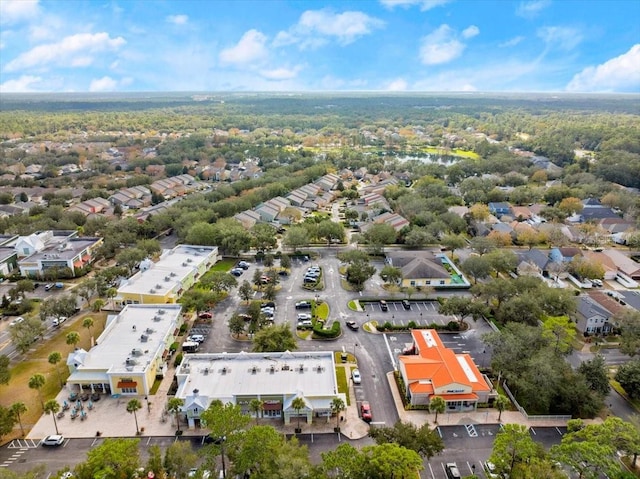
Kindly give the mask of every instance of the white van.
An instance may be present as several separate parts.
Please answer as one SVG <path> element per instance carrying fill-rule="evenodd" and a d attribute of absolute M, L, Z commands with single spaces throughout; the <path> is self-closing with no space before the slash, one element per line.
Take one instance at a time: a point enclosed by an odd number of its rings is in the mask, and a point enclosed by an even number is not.
<path fill-rule="evenodd" d="M 198 350 L 199 346 L 199 342 L 190 342 L 188 341 L 183 343 L 182 348 L 183 352 L 190 353 L 194 353 Z"/>

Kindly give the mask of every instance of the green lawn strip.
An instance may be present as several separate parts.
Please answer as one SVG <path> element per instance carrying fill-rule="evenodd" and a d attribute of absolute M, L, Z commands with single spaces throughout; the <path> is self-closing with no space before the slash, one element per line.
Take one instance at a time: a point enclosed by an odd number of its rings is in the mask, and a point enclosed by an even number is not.
<path fill-rule="evenodd" d="M 221 271 L 225 272 L 231 270 L 236 263 L 238 261 L 234 259 L 223 259 L 219 261 L 208 271 Z"/>
<path fill-rule="evenodd" d="M 321 319 L 325 321 L 328 319 L 329 313 L 329 307 L 327 303 L 316 304 L 314 315 L 319 319 Z"/>
<path fill-rule="evenodd" d="M 352 300 L 348 302 L 348 308 L 353 311 L 361 311 L 361 309 L 359 305 L 359 301 L 355 300 Z"/>

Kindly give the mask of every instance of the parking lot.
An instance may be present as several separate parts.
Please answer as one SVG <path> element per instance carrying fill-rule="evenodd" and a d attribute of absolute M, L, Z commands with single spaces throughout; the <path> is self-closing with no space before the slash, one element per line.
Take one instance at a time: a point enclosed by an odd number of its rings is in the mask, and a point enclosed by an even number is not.
<path fill-rule="evenodd" d="M 409 301 L 410 309 L 403 308 L 402 301 L 387 301 L 387 311 L 384 311 L 380 301 L 360 303 L 364 312 L 368 318 L 380 322 L 388 322 L 394 325 L 406 324 L 412 320 L 419 325 L 428 325 L 434 323 L 444 325 L 451 321 L 458 320 L 454 317 L 440 314 L 438 310 L 439 305 L 437 301 L 431 301 L 417 300 L 415 301 Z"/>

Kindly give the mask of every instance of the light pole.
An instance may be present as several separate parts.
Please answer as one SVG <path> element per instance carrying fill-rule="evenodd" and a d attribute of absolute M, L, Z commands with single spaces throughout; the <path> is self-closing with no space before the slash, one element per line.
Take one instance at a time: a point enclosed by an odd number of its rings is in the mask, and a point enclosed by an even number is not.
<path fill-rule="evenodd" d="M 150 403 L 148 397 L 149 396 L 145 396 L 145 400 L 147 405 L 148 412 L 150 412 Z"/>
<path fill-rule="evenodd" d="M 355 352 L 358 345 L 358 343 L 356 343 L 355 342 L 354 347 L 353 353 L 354 359 L 355 362 L 356 354 Z"/>

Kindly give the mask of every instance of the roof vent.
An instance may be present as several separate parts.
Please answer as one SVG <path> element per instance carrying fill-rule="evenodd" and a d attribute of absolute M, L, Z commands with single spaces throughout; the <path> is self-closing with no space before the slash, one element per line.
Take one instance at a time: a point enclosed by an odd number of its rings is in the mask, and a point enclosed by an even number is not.
<path fill-rule="evenodd" d="M 228 368 L 227 367 L 223 367 L 221 370 L 221 372 L 223 375 L 227 373 L 228 372 Z"/>
<path fill-rule="evenodd" d="M 204 369 L 204 375 L 208 375 L 209 373 L 209 369 L 208 367 Z"/>
<path fill-rule="evenodd" d="M 271 365 L 270 368 L 270 372 L 272 375 L 275 371 L 275 369 L 274 365 Z"/>
<path fill-rule="evenodd" d="M 290 366 L 288 364 L 284 364 L 282 367 L 283 372 L 284 371 L 286 371 L 290 370 Z"/>
<path fill-rule="evenodd" d="M 251 371 L 252 374 L 256 374 L 258 370 L 259 369 L 255 366 L 253 366 L 250 371 Z"/>
<path fill-rule="evenodd" d="M 161 315 L 165 314 L 165 310 L 161 309 L 160 308 L 157 312 L 157 314 Z"/>
<path fill-rule="evenodd" d="M 324 371 L 324 369 L 321 364 L 317 365 L 316 370 L 319 374 L 320 373 Z"/>
<path fill-rule="evenodd" d="M 156 292 L 155 288 L 151 288 L 149 291 L 149 293 L 154 294 Z"/>
<path fill-rule="evenodd" d="M 302 364 L 300 364 L 298 369 L 300 373 L 304 372 L 304 364 L 300 363 Z"/>

